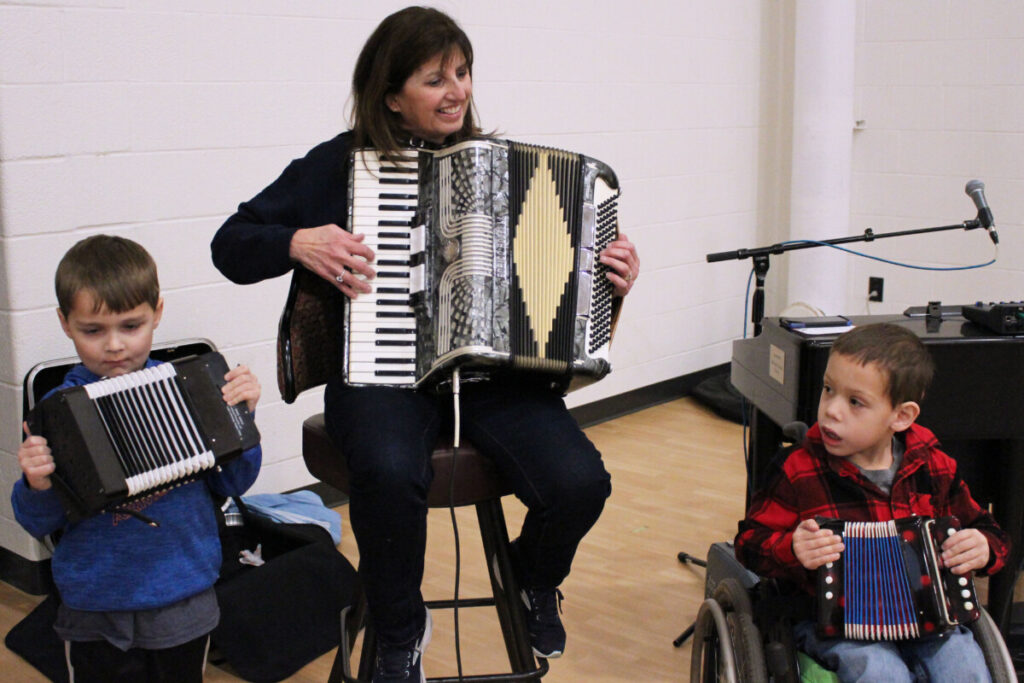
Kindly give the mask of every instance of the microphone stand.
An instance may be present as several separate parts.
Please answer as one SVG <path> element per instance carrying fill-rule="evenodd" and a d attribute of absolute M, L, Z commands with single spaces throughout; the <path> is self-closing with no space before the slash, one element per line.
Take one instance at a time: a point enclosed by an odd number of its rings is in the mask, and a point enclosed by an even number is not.
<path fill-rule="evenodd" d="M 811 242 L 797 242 L 786 244 L 778 243 L 771 246 L 712 253 L 705 256 L 708 263 L 730 260 L 752 259 L 755 279 L 755 290 L 752 298 L 751 321 L 754 326 L 754 337 L 761 333 L 764 314 L 764 284 L 770 264 L 769 257 L 773 254 L 777 255 L 785 252 L 828 245 L 836 245 L 857 242 L 870 242 L 879 239 L 959 229 L 970 230 L 984 227 L 982 223 L 977 217 L 958 224 L 898 231 L 876 234 L 871 228 L 865 229 L 864 234 Z"/>

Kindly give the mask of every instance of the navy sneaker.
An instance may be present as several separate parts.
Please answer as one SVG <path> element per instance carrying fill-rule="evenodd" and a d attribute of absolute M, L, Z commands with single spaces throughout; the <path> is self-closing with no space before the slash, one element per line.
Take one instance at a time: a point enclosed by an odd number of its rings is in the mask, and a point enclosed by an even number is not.
<path fill-rule="evenodd" d="M 563 595 L 558 588 L 552 589 L 523 589 L 520 593 L 527 610 L 527 627 L 530 637 L 533 652 L 538 657 L 550 659 L 560 657 L 565 649 L 566 633 L 559 616 Z"/>
<path fill-rule="evenodd" d="M 372 683 L 425 683 L 426 679 L 422 664 L 422 658 L 426 648 L 430 642 L 432 630 L 432 620 L 429 610 L 426 610 L 424 630 L 418 638 L 402 646 L 394 646 L 378 640 L 376 661 L 373 675 Z"/>

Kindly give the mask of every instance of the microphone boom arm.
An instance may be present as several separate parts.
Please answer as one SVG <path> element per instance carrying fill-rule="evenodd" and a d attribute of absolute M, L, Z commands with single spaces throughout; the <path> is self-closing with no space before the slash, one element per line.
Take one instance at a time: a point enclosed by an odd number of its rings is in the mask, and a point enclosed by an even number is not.
<path fill-rule="evenodd" d="M 866 229 L 863 234 L 825 240 L 803 241 L 795 241 L 787 243 L 777 243 L 769 246 L 712 253 L 706 255 L 706 261 L 710 263 L 731 260 L 742 260 L 748 258 L 753 260 L 756 279 L 756 283 L 751 314 L 751 321 L 754 326 L 754 336 L 759 335 L 762 329 L 761 322 L 764 316 L 764 284 L 769 265 L 769 257 L 773 254 L 780 254 L 791 251 L 829 245 L 836 245 L 857 242 L 869 242 L 879 239 L 960 229 L 971 230 L 984 227 L 980 219 L 970 219 L 958 224 L 906 230 L 877 234 L 870 228 Z"/>

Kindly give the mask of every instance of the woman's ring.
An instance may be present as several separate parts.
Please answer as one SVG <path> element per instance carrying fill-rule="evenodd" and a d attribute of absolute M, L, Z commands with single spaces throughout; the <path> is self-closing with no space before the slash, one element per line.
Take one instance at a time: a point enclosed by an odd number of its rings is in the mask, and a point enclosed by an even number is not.
<path fill-rule="evenodd" d="M 633 276 L 632 271 L 629 271 L 625 277 L 625 281 L 629 282 L 633 280 Z"/>
<path fill-rule="evenodd" d="M 343 284 L 344 282 L 345 275 L 345 271 L 341 271 L 343 272 L 335 277 L 337 278 L 335 278 L 337 282 Z"/>

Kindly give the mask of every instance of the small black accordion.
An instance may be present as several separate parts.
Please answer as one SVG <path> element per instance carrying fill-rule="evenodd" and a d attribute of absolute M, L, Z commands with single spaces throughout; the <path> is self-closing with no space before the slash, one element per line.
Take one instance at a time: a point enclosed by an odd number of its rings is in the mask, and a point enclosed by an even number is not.
<path fill-rule="evenodd" d="M 259 443 L 260 436 L 246 404 L 228 406 L 220 393 L 228 367 L 220 353 L 210 352 L 56 392 L 36 406 L 29 417 L 30 432 L 46 437 L 57 468 L 51 479 L 72 521 L 123 505 L 130 501 L 195 479 Z"/>
<path fill-rule="evenodd" d="M 956 575 L 939 564 L 942 543 L 961 526 L 955 516 L 935 519 L 914 516 L 885 522 L 848 522 L 818 519 L 820 526 L 842 536 L 845 549 L 838 562 L 827 564 L 818 569 L 817 596 L 817 628 L 821 637 L 843 637 L 848 639 L 886 641 L 915 639 L 940 634 L 979 618 L 980 612 L 972 578 L 968 575 Z"/>

